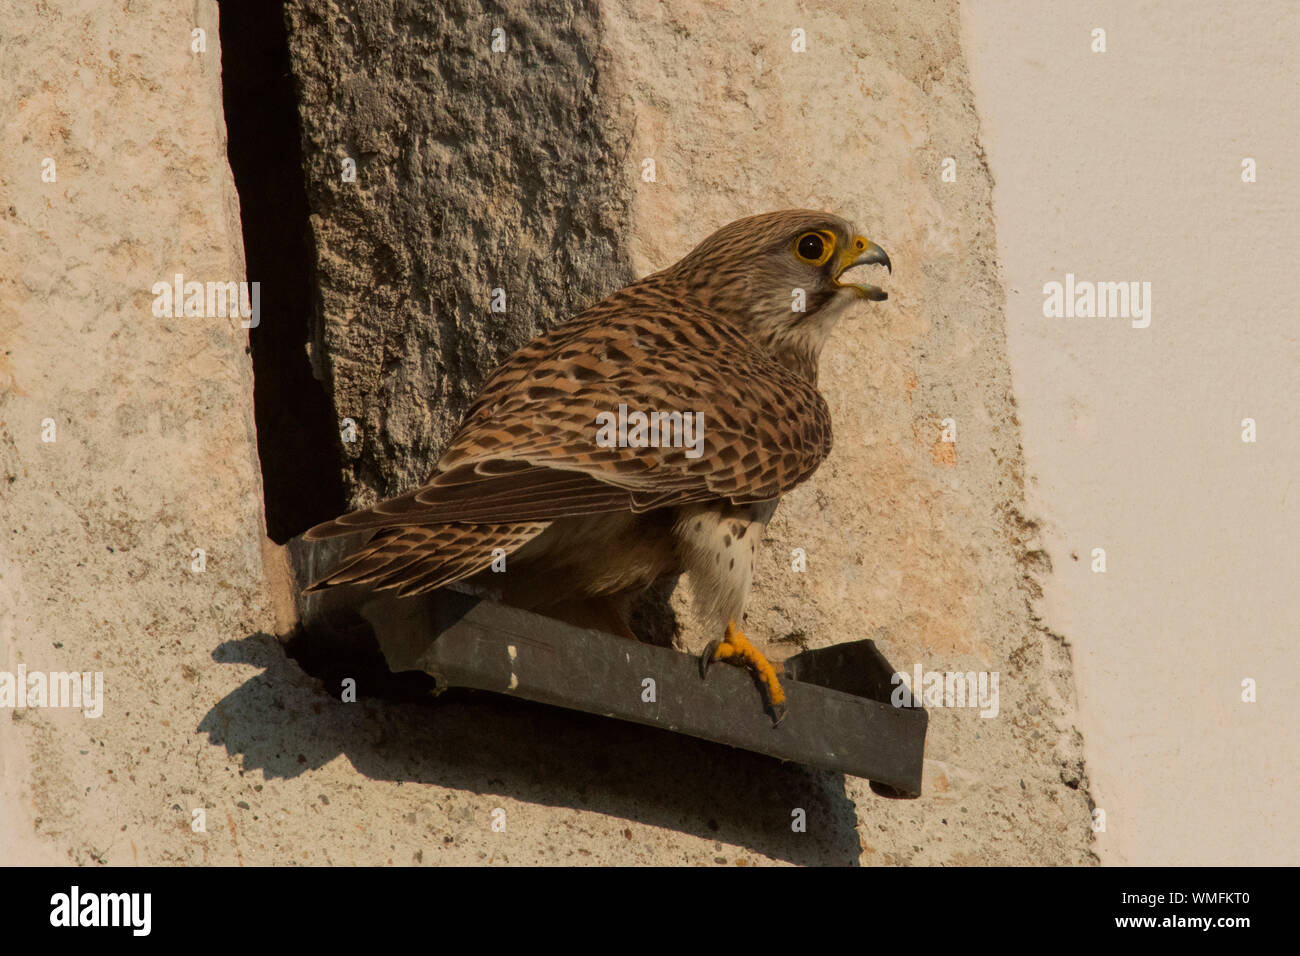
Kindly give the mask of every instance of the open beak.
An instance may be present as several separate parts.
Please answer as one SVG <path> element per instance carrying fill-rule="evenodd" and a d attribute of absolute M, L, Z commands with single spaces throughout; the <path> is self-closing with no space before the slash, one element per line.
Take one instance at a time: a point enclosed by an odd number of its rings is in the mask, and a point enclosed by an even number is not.
<path fill-rule="evenodd" d="M 843 254 L 842 265 L 835 277 L 835 285 L 846 288 L 852 288 L 859 298 L 875 301 L 882 301 L 888 298 L 887 293 L 875 285 L 842 282 L 841 278 L 850 270 L 859 266 L 882 265 L 892 274 L 892 265 L 887 254 L 881 247 L 861 236 L 857 236 Z"/>

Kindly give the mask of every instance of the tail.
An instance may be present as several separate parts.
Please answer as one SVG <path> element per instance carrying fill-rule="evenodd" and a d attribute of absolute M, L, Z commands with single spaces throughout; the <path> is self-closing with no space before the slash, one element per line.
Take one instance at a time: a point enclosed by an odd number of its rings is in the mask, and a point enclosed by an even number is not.
<path fill-rule="evenodd" d="M 490 567 L 499 549 L 508 555 L 542 532 L 550 521 L 501 524 L 463 524 L 451 523 L 426 526 L 407 526 L 381 529 L 357 552 L 328 574 L 308 587 L 306 592 L 315 592 L 342 585 L 367 584 L 379 589 L 396 589 L 399 597 L 420 594 L 469 577 Z"/>

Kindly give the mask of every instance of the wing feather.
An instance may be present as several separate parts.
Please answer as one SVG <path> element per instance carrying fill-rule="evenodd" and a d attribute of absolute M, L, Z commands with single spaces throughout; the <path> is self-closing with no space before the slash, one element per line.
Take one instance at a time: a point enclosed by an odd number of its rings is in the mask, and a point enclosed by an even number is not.
<path fill-rule="evenodd" d="M 775 499 L 809 477 L 831 448 L 829 410 L 812 382 L 778 364 L 722 316 L 683 303 L 647 279 L 615 295 L 522 348 L 492 375 L 424 486 L 310 529 L 308 538 L 322 538 L 361 530 L 444 524 L 507 524 L 728 499 L 737 504 Z M 640 447 L 597 442 L 600 414 L 618 415 L 620 406 L 632 411 L 703 415 L 701 433 L 689 436 L 670 418 L 678 444 Z M 402 566 L 411 584 L 414 564 Z M 421 581 L 438 578 L 433 569 Z"/>

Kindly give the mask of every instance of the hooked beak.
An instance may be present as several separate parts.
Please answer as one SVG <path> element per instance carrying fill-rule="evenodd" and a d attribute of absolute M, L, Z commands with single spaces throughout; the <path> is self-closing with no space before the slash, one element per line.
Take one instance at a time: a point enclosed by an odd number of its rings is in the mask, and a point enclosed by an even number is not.
<path fill-rule="evenodd" d="M 887 293 L 875 285 L 840 282 L 846 272 L 858 266 L 875 265 L 884 265 L 892 276 L 892 265 L 887 254 L 881 247 L 861 236 L 857 236 L 843 254 L 843 263 L 834 280 L 834 284 L 839 287 L 854 289 L 857 297 L 873 301 L 882 301 L 888 298 Z"/>

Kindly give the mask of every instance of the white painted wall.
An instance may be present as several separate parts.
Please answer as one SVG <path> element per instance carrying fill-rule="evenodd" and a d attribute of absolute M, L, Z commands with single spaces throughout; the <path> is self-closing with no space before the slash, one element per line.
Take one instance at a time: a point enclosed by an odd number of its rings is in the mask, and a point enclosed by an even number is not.
<path fill-rule="evenodd" d="M 1296 789 L 1300 781 L 1300 733 L 1296 716 L 1300 652 L 1300 316 L 1295 302 L 1300 245 L 1300 3 L 1055 3 L 974 0 L 963 7 L 963 30 L 994 190 L 998 245 L 1007 291 L 1008 342 L 1030 481 L 1030 508 L 1046 522 L 1045 542 L 1056 569 L 1046 582 L 1045 621 L 1073 644 L 1085 746 L 1094 797 L 1108 819 L 1097 846 L 1111 864 L 1300 863 Z M 1069 273 L 1089 280 L 1140 280 L 1152 283 L 1152 322 L 1142 330 L 1119 318 L 1045 319 L 1042 286 Z M 1107 573 L 1090 571 L 1092 548 L 1106 548 Z M 1242 158 L 1258 161 L 1258 182 L 1242 183 Z M 1241 442 L 1241 421 L 1256 419 L 1258 443 Z M 1091 30 L 1106 29 L 1107 53 L 1091 52 Z M 1258 702 L 1240 701 L 1245 677 L 1258 682 Z"/>

